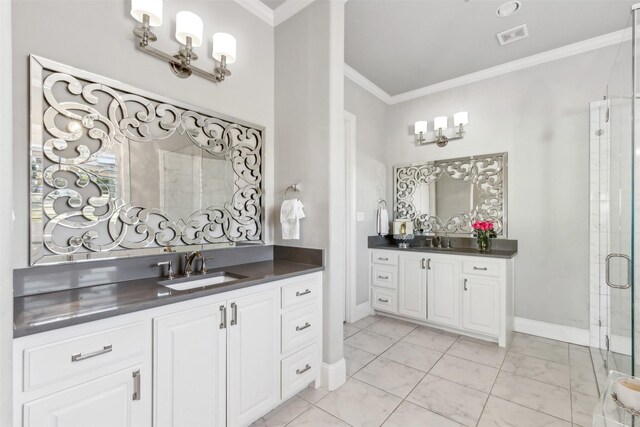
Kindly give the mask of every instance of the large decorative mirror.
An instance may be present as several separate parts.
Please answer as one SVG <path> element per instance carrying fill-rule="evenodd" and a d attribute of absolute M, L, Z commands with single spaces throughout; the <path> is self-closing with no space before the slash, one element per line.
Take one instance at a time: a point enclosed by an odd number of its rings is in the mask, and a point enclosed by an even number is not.
<path fill-rule="evenodd" d="M 396 218 L 414 220 L 415 228 L 426 233 L 468 234 L 473 232 L 471 225 L 476 220 L 493 221 L 497 235 L 507 238 L 507 153 L 485 155 L 435 161 L 405 165 L 394 166 L 394 207 Z"/>
<path fill-rule="evenodd" d="M 31 56 L 31 263 L 36 264 L 106 257 L 142 255 L 177 249 L 198 249 L 232 245 L 241 242 L 262 243 L 263 228 L 262 143 L 264 128 L 143 91 L 121 83 L 45 59 Z"/>

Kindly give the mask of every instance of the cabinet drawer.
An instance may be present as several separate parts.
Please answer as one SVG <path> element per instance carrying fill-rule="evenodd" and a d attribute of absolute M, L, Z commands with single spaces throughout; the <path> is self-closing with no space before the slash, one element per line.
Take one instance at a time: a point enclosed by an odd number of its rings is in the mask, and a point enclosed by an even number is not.
<path fill-rule="evenodd" d="M 500 267 L 497 262 L 485 261 L 481 260 L 477 261 L 474 260 L 470 261 L 463 261 L 463 273 L 468 274 L 486 276 L 498 277 L 500 274 Z"/>
<path fill-rule="evenodd" d="M 394 313 L 397 313 L 397 291 L 383 288 L 372 287 L 372 308 L 376 310 Z"/>
<path fill-rule="evenodd" d="M 314 344 L 286 358 L 282 362 L 281 400 L 286 400 L 305 388 L 317 377 L 319 370 L 320 364 L 317 346 Z"/>
<path fill-rule="evenodd" d="M 393 266 L 382 265 L 372 264 L 371 275 L 371 282 L 372 286 L 376 286 L 381 287 L 392 289 L 397 289 L 397 267 Z"/>
<path fill-rule="evenodd" d="M 289 353 L 313 343 L 318 339 L 319 325 L 319 315 L 317 305 L 308 305 L 308 306 L 292 311 L 283 314 L 281 323 L 282 351 L 283 354 Z"/>
<path fill-rule="evenodd" d="M 140 357 L 144 354 L 147 341 L 145 337 L 145 325 L 142 321 L 119 328 L 115 328 L 73 338 L 63 341 L 31 348 L 26 348 L 23 353 L 24 361 L 24 379 L 23 386 L 25 391 L 78 375 L 100 370 L 100 372 L 96 372 L 96 377 L 104 373 L 103 368 L 126 359 Z"/>
<path fill-rule="evenodd" d="M 319 296 L 320 292 L 321 280 L 317 278 L 314 278 L 282 287 L 282 309 L 306 305 L 314 300 Z"/>
<path fill-rule="evenodd" d="M 398 255 L 399 254 L 389 251 L 372 250 L 371 255 L 371 262 L 375 264 L 393 265 L 397 265 Z"/>

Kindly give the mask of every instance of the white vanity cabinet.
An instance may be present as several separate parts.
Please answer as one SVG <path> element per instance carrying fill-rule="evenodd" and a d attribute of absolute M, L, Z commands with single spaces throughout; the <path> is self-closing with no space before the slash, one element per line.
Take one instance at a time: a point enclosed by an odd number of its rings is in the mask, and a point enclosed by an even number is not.
<path fill-rule="evenodd" d="M 118 426 L 151 426 L 151 321 L 124 315 L 120 318 L 90 323 L 30 336 L 14 340 L 14 426 L 34 427 L 49 426 L 53 427 Z"/>
<path fill-rule="evenodd" d="M 399 278 L 398 299 L 398 314 L 405 316 L 422 319 L 426 319 L 427 309 L 427 257 L 420 253 L 401 253 L 398 258 Z"/>
<path fill-rule="evenodd" d="M 314 382 L 319 388 L 322 347 L 322 273 L 313 273 L 228 292 L 14 339 L 14 426 L 115 427 L 247 426 Z"/>
<path fill-rule="evenodd" d="M 374 310 L 410 320 L 415 322 L 498 342 L 500 346 L 506 346 L 507 338 L 513 329 L 513 259 L 428 252 L 375 249 L 371 251 L 371 302 Z M 386 281 L 384 277 L 397 278 Z"/>

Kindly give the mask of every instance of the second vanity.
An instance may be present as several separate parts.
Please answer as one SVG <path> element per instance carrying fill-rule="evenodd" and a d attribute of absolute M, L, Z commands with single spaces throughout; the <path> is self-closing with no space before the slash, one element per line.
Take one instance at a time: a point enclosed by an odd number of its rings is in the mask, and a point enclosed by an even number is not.
<path fill-rule="evenodd" d="M 164 279 L 156 277 L 35 294 L 17 298 L 15 304 L 14 375 L 14 426 L 224 426 L 247 426 L 312 383 L 319 388 L 322 347 L 322 251 L 263 247 L 216 252 L 219 256 L 254 257 L 245 263 L 209 269 L 214 274 L 219 270 L 243 279 L 190 291 L 177 291 L 162 285 Z M 28 289 L 44 279 L 23 279 Z M 270 249 L 276 254 L 272 259 L 261 260 Z M 109 267 L 98 267 L 91 274 L 96 275 Z M 91 270 L 72 273 L 79 278 Z M 146 261 L 155 266 L 157 259 Z"/>
<path fill-rule="evenodd" d="M 434 248 L 423 245 L 400 249 L 389 240 L 378 236 L 369 238 L 370 260 L 370 277 L 372 309 L 386 315 L 481 339 L 497 342 L 500 347 L 505 347 L 513 329 L 513 297 L 513 258 L 517 252 L 517 245 L 510 245 L 482 254 L 472 247 Z"/>

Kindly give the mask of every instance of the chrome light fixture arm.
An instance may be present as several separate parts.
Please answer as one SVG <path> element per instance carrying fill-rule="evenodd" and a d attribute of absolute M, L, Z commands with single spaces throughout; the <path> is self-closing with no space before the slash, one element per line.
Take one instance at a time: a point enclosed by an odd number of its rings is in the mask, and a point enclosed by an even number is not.
<path fill-rule="evenodd" d="M 424 132 L 419 132 L 417 140 L 417 145 L 437 144 L 439 147 L 443 147 L 447 145 L 449 141 L 458 140 L 464 138 L 464 125 L 460 124 L 456 133 L 457 136 L 453 137 L 449 137 L 445 136 L 442 128 L 438 129 L 437 135 L 434 140 L 427 140 L 424 136 Z"/>
<path fill-rule="evenodd" d="M 177 54 L 173 55 L 168 54 L 151 46 L 150 43 L 157 41 L 157 36 L 151 32 L 149 23 L 150 19 L 148 15 L 144 14 L 143 21 L 140 26 L 136 27 L 133 32 L 140 40 L 138 44 L 138 48 L 150 55 L 167 62 L 175 75 L 181 78 L 186 78 L 194 74 L 211 81 L 217 83 L 224 81 L 226 77 L 230 76 L 231 72 L 227 67 L 226 55 L 222 55 L 218 66 L 215 67 L 213 73 L 204 70 L 193 65 L 192 62 L 198 59 L 198 55 L 193 50 L 192 41 L 192 37 L 186 37 L 186 44 L 181 48 Z"/>

